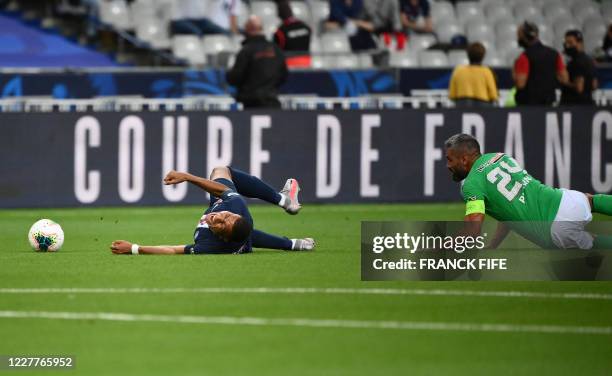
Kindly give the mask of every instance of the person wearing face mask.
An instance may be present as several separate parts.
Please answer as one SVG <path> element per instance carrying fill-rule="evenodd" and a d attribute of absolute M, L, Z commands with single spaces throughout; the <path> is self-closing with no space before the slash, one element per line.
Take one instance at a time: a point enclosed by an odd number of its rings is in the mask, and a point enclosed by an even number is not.
<path fill-rule="evenodd" d="M 517 32 L 517 43 L 525 50 L 516 61 L 512 71 L 512 75 L 516 89 L 515 98 L 517 105 L 552 105 L 556 99 L 555 90 L 559 84 L 565 84 L 568 80 L 568 75 L 562 56 L 554 49 L 545 45 L 540 41 L 538 28 L 535 24 L 526 21 L 519 26 Z"/>
<path fill-rule="evenodd" d="M 593 61 L 584 51 L 583 38 L 582 33 L 578 30 L 570 30 L 565 33 L 564 50 L 564 54 L 569 57 L 567 68 L 569 75 L 569 80 L 562 88 L 561 105 L 594 105 L 592 94 L 597 85 L 595 74 L 595 69 Z"/>

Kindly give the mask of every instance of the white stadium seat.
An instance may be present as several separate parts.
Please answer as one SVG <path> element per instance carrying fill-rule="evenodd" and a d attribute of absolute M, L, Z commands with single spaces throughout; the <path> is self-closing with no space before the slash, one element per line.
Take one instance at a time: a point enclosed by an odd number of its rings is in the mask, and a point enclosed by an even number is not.
<path fill-rule="evenodd" d="M 431 9 L 430 13 L 433 21 L 437 21 L 451 19 L 455 19 L 455 12 L 454 8 L 451 3 L 447 2 L 431 2 Z"/>
<path fill-rule="evenodd" d="M 357 69 L 360 67 L 360 63 L 359 58 L 355 55 L 342 55 L 338 56 L 335 56 L 334 60 L 334 64 L 333 64 L 335 68 L 344 69 Z"/>
<path fill-rule="evenodd" d="M 516 39 L 516 35 L 519 24 L 518 22 L 511 20 L 513 21 L 501 21 L 495 24 L 495 34 L 497 39 L 509 37 Z"/>
<path fill-rule="evenodd" d="M 544 17 L 549 23 L 553 23 L 556 18 L 564 16 L 566 17 L 570 17 L 571 15 L 570 11 L 567 8 L 559 6 L 558 4 L 552 5 L 554 4 L 550 4 L 543 8 Z"/>
<path fill-rule="evenodd" d="M 131 20 L 130 10 L 127 5 L 125 0 L 114 0 L 110 1 L 105 1 L 99 2 L 100 10 L 100 18 L 102 22 L 109 24 L 121 30 L 132 29 L 133 27 Z"/>
<path fill-rule="evenodd" d="M 492 67 L 504 67 L 509 66 L 511 65 L 506 62 L 505 58 L 503 58 L 497 54 L 493 52 L 487 52 L 483 63 L 484 65 Z"/>
<path fill-rule="evenodd" d="M 237 52 L 236 45 L 234 41 L 229 37 L 225 35 L 221 34 L 215 34 L 213 35 L 205 35 L 202 39 L 202 48 L 205 54 L 215 54 L 223 52 Z"/>
<path fill-rule="evenodd" d="M 507 20 L 511 20 L 514 18 L 513 13 L 509 7 L 503 6 L 497 6 L 485 8 L 485 13 L 487 21 L 493 24 L 497 22 L 504 22 Z"/>
<path fill-rule="evenodd" d="M 389 60 L 389 65 L 392 67 L 403 68 L 407 68 L 418 67 L 418 57 L 416 53 L 412 52 L 413 53 L 405 52 L 396 52 L 392 51 L 390 55 Z"/>
<path fill-rule="evenodd" d="M 449 65 L 448 59 L 446 53 L 439 51 L 421 51 L 418 58 L 419 62 L 419 66 L 424 67 L 448 67 Z"/>
<path fill-rule="evenodd" d="M 408 42 L 408 46 L 410 49 L 421 50 L 427 49 L 435 44 L 437 40 L 434 36 L 426 34 L 420 35 L 412 35 Z"/>
<path fill-rule="evenodd" d="M 204 52 L 202 49 L 202 44 L 199 37 L 192 35 L 175 35 L 172 40 L 172 50 L 174 55 L 179 58 L 187 60 L 191 65 L 202 65 L 206 63 L 206 57 Z"/>
<path fill-rule="evenodd" d="M 326 33 L 321 36 L 321 42 L 322 50 L 326 52 L 335 52 L 333 53 L 342 52 L 350 52 L 351 49 L 348 37 L 346 34 L 339 32 L 333 32 L 329 33 Z"/>
<path fill-rule="evenodd" d="M 160 49 L 168 49 L 171 45 L 167 25 L 157 19 L 152 18 L 150 19 L 144 19 L 138 22 L 137 23 L 135 32 L 137 37 L 142 40 L 149 43 L 153 48 Z"/>
<path fill-rule="evenodd" d="M 328 1 L 318 0 L 311 0 L 310 3 L 310 11 L 313 23 L 317 23 L 327 19 L 329 16 L 330 10 Z"/>
<path fill-rule="evenodd" d="M 448 54 L 448 60 L 450 65 L 453 66 L 461 65 L 465 65 L 469 64 L 469 60 L 466 51 L 462 50 L 451 50 Z"/>
<path fill-rule="evenodd" d="M 311 22 L 311 18 L 310 9 L 307 4 L 303 1 L 291 1 L 290 4 L 294 17 L 301 20 L 306 23 L 310 23 Z"/>
<path fill-rule="evenodd" d="M 484 19 L 484 13 L 480 3 L 471 1 L 467 2 L 461 2 L 457 3 L 456 7 L 456 11 L 457 17 L 459 21 L 465 24 L 467 20 L 477 18 Z"/>
<path fill-rule="evenodd" d="M 464 35 L 464 31 L 463 27 L 458 24 L 454 23 L 444 23 L 440 24 L 434 24 L 435 31 L 438 37 L 438 41 L 441 43 L 450 43 L 453 37 L 457 35 Z"/>
<path fill-rule="evenodd" d="M 268 19 L 273 16 L 278 18 L 277 12 L 277 8 L 276 4 L 272 1 L 264 0 L 260 0 L 256 1 L 251 1 L 251 13 L 260 17 L 263 19 Z"/>

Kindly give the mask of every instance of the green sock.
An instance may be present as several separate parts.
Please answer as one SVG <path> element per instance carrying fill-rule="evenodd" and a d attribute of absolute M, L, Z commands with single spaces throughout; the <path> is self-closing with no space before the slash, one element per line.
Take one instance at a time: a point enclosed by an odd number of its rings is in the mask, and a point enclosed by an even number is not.
<path fill-rule="evenodd" d="M 612 195 L 597 194 L 593 196 L 593 212 L 604 214 L 612 217 Z"/>
<path fill-rule="evenodd" d="M 612 236 L 598 235 L 596 235 L 593 244 L 593 249 L 601 249 L 612 250 Z"/>

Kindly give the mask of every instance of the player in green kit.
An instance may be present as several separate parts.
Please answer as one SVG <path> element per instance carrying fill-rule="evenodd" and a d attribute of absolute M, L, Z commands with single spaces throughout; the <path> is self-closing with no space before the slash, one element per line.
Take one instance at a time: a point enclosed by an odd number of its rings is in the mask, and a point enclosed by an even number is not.
<path fill-rule="evenodd" d="M 486 214 L 499 221 L 497 231 L 489 247 L 496 248 L 512 230 L 543 248 L 612 249 L 612 236 L 595 236 L 586 231 L 585 227 L 592 219 L 592 211 L 612 216 L 612 196 L 600 194 L 593 195 L 571 190 L 553 188 L 543 184 L 531 176 L 511 157 L 502 153 L 481 154 L 479 144 L 475 138 L 466 134 L 458 134 L 449 138 L 445 143 L 447 166 L 451 172 L 454 181 L 463 181 L 462 193 L 466 206 L 465 221 L 469 222 L 467 228 L 474 234 L 479 234 Z"/>

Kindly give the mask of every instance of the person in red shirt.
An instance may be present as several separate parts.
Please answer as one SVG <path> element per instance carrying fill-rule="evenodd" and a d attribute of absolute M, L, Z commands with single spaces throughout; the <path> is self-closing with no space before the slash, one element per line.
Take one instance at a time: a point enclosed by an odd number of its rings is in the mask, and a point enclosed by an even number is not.
<path fill-rule="evenodd" d="M 554 49 L 543 44 L 539 39 L 538 26 L 530 22 L 524 22 L 517 30 L 518 44 L 525 49 L 515 62 L 512 73 L 513 79 L 517 90 L 515 98 L 517 105 L 552 105 L 556 100 L 556 90 L 560 83 L 564 85 L 568 80 L 568 74 L 561 54 Z"/>

